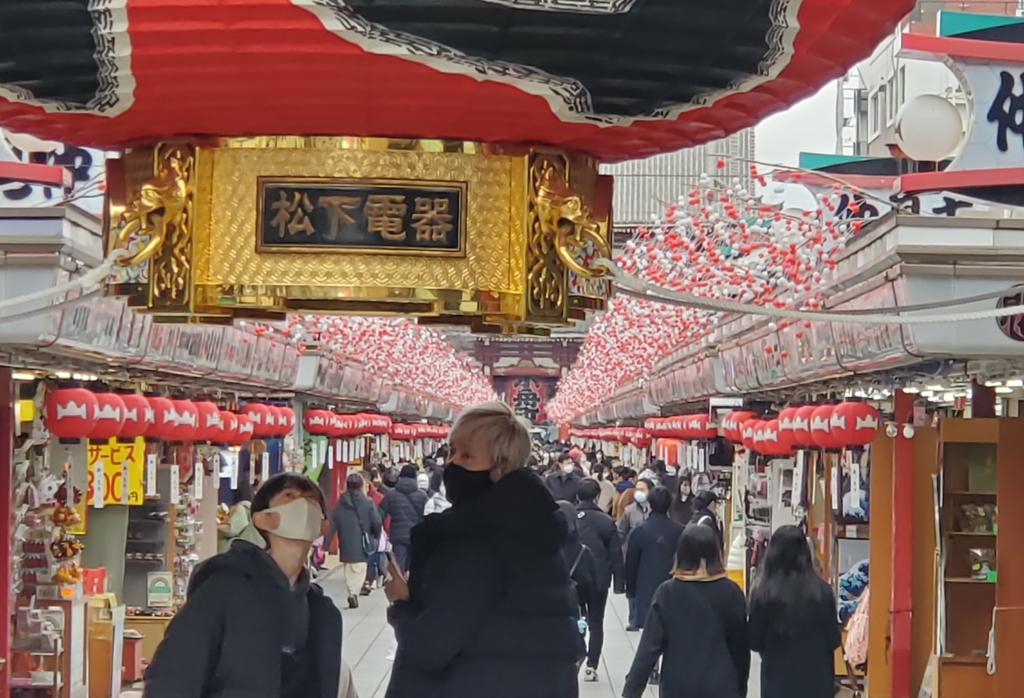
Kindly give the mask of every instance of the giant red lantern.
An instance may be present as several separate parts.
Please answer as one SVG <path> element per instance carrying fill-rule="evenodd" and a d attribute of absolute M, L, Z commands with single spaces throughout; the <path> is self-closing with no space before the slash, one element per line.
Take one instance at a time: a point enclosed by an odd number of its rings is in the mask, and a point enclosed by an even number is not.
<path fill-rule="evenodd" d="M 797 411 L 792 418 L 792 441 L 794 446 L 798 448 L 813 448 L 816 444 L 811 433 L 811 424 L 814 413 L 819 407 L 816 405 L 807 405 L 797 409 Z"/>
<path fill-rule="evenodd" d="M 125 440 L 147 435 L 150 429 L 155 423 L 154 411 L 146 397 L 134 392 L 118 393 L 124 404 L 125 421 L 119 436 Z"/>
<path fill-rule="evenodd" d="M 177 423 L 177 415 L 174 405 L 170 399 L 158 396 L 148 396 L 147 400 L 153 412 L 153 422 L 147 429 L 145 436 L 150 439 L 171 439 L 171 432 Z"/>
<path fill-rule="evenodd" d="M 303 419 L 303 425 L 305 430 L 309 433 L 315 435 L 328 435 L 331 429 L 332 412 L 324 409 L 309 409 L 304 412 Z"/>
<path fill-rule="evenodd" d="M 191 31 L 180 23 L 184 5 L 164 0 L 124 0 L 100 11 L 80 11 L 78 4 L 25 3 L 5 16 L 0 45 L 15 43 L 19 50 L 2 54 L 5 66 L 0 75 L 0 126 L 49 139 L 102 146 L 165 140 L 177 134 L 415 135 L 490 142 L 526 142 L 570 148 L 607 160 L 634 158 L 693 146 L 753 125 L 810 94 L 866 56 L 914 8 L 914 0 L 803 0 L 798 3 L 700 3 L 700 28 L 694 29 L 695 4 L 562 0 L 474 0 L 307 2 L 233 2 L 193 0 L 186 5 Z M 267 86 L 289 84 L 288 108 L 268 108 Z M 652 47 L 672 46 L 685 36 L 689 50 L 653 52 Z M 76 51 L 68 51 L 68 37 L 74 37 Z"/>
<path fill-rule="evenodd" d="M 831 429 L 831 418 L 835 409 L 835 405 L 824 405 L 816 408 L 813 413 L 811 419 L 811 435 L 815 445 L 827 450 L 833 450 L 841 448 L 842 444 L 837 440 Z"/>
<path fill-rule="evenodd" d="M 113 393 L 95 393 L 97 400 L 97 404 L 94 409 L 96 419 L 95 424 L 89 435 L 90 440 L 105 441 L 120 434 L 125 421 L 124 408 L 124 403 L 120 396 Z"/>
<path fill-rule="evenodd" d="M 47 392 L 44 404 L 47 428 L 52 435 L 62 439 L 78 439 L 87 437 L 96 425 L 96 410 L 99 404 L 96 395 L 86 389 L 77 387 L 73 388 L 61 388 Z"/>
<path fill-rule="evenodd" d="M 174 423 L 170 428 L 167 438 L 172 441 L 185 442 L 193 440 L 199 427 L 199 412 L 195 405 L 192 401 L 184 399 L 173 399 L 172 403 L 174 412 Z"/>
<path fill-rule="evenodd" d="M 878 410 L 863 402 L 849 401 L 837 405 L 831 416 L 830 423 L 832 433 L 838 443 L 844 446 L 857 446 L 862 447 L 871 443 L 877 434 L 880 427 L 880 422 Z"/>
<path fill-rule="evenodd" d="M 270 408 L 267 404 L 259 402 L 249 402 L 242 408 L 241 413 L 248 417 L 252 422 L 255 438 L 262 438 L 271 436 L 276 426 L 276 420 Z M 270 423 L 273 419 L 274 423 Z"/>

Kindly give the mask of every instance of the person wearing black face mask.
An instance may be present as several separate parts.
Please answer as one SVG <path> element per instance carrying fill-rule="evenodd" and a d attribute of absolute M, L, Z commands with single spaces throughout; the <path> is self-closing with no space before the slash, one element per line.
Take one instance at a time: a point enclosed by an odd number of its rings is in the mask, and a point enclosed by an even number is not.
<path fill-rule="evenodd" d="M 563 518 L 542 480 L 524 467 L 531 451 L 528 426 L 503 403 L 488 403 L 468 409 L 459 416 L 450 434 L 451 451 L 443 478 L 451 509 L 428 517 L 412 530 L 411 559 L 408 583 L 397 568 L 384 588 L 390 602 L 389 621 L 394 627 L 399 645 L 386 698 L 422 698 L 441 695 L 451 698 L 560 698 L 577 695 L 577 662 L 582 659 L 577 604 L 560 551 L 567 534 Z"/>

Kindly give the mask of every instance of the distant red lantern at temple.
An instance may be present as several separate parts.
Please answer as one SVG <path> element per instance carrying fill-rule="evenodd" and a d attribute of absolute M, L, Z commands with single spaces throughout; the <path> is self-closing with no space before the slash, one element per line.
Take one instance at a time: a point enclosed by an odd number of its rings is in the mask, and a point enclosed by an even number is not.
<path fill-rule="evenodd" d="M 221 415 L 221 411 L 218 406 L 212 402 L 203 400 L 195 402 L 194 405 L 197 411 L 197 416 L 198 426 L 192 438 L 196 441 L 204 441 L 215 442 L 222 432 Z"/>
<path fill-rule="evenodd" d="M 199 427 L 199 413 L 195 405 L 192 401 L 184 399 L 173 399 L 172 403 L 174 412 L 174 421 L 169 430 L 167 438 L 172 441 L 187 442 L 193 440 Z"/>
<path fill-rule="evenodd" d="M 240 411 L 251 420 L 254 432 L 254 437 L 258 438 L 262 438 L 270 436 L 276 426 L 276 420 L 268 405 L 260 402 L 249 402 Z M 270 424 L 273 419 L 275 424 Z"/>
<path fill-rule="evenodd" d="M 814 413 L 818 407 L 817 405 L 807 405 L 797 409 L 797 411 L 792 418 L 792 439 L 794 447 L 803 448 L 812 448 L 816 445 L 811 433 L 811 424 Z"/>
<path fill-rule="evenodd" d="M 145 436 L 151 439 L 171 439 L 171 432 L 177 423 L 177 414 L 174 405 L 170 399 L 158 396 L 148 396 L 147 400 L 153 412 L 154 421 L 147 429 Z"/>
<path fill-rule="evenodd" d="M 329 411 L 324 409 L 309 409 L 304 412 L 303 419 L 303 424 L 304 428 L 308 433 L 316 435 L 327 435 L 330 431 L 330 425 L 333 414 Z"/>
<path fill-rule="evenodd" d="M 824 449 L 831 450 L 841 448 L 842 444 L 836 439 L 831 429 L 831 418 L 835 409 L 835 405 L 824 405 L 816 408 L 813 413 L 811 419 L 811 435 L 813 440 L 816 445 Z"/>

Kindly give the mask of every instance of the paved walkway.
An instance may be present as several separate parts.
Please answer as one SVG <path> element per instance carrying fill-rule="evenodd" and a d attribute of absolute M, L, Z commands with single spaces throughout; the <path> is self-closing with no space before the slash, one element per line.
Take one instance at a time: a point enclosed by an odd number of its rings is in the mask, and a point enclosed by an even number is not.
<path fill-rule="evenodd" d="M 343 611 L 344 625 L 343 655 L 353 670 L 354 679 L 359 698 L 383 698 L 390 675 L 391 663 L 388 658 L 393 642 L 393 634 L 385 619 L 387 602 L 382 591 L 376 590 L 368 597 L 360 597 L 360 608 L 352 610 L 347 609 L 345 584 L 339 572 L 318 580 Z M 606 637 L 601 669 L 601 681 L 594 683 L 581 682 L 580 698 L 619 698 L 622 693 L 623 682 L 632 661 L 640 634 L 625 632 L 627 612 L 625 596 L 615 594 L 610 600 L 605 622 Z M 760 698 L 759 675 L 756 654 L 751 674 L 749 698 Z M 645 698 L 657 698 L 657 689 L 652 687 L 645 693 Z"/>

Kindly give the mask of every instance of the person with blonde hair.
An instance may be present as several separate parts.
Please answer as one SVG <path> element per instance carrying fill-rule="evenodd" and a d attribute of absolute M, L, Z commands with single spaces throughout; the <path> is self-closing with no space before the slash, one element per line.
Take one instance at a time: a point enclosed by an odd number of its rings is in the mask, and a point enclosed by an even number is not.
<path fill-rule="evenodd" d="M 524 468 L 532 450 L 528 424 L 503 403 L 489 402 L 466 409 L 458 416 L 449 436 L 450 452 L 442 478 L 451 509 L 427 517 L 413 529 L 408 583 L 393 560 L 385 591 L 391 603 L 389 619 L 399 643 L 386 698 L 524 698 L 571 698 L 578 695 L 577 662 L 583 657 L 578 608 L 560 550 L 567 536 L 565 522 L 541 478 Z"/>

